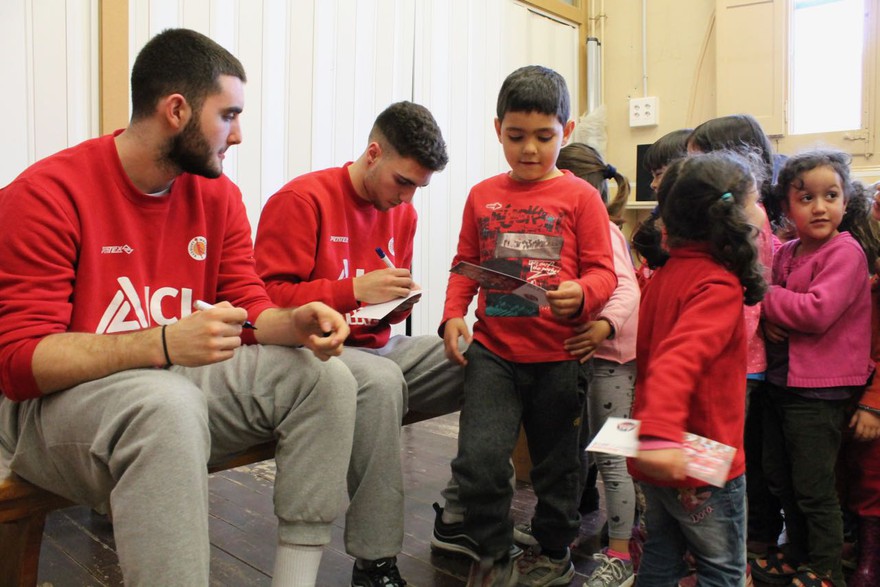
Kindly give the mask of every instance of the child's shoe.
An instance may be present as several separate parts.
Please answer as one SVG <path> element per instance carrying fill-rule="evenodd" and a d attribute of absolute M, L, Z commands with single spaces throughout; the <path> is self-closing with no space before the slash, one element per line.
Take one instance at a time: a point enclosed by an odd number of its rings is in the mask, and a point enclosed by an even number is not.
<path fill-rule="evenodd" d="M 489 558 L 483 558 L 471 564 L 470 571 L 466 587 L 516 587 L 518 578 L 516 564 L 508 557 L 497 561 Z"/>
<path fill-rule="evenodd" d="M 514 525 L 513 536 L 515 542 L 527 546 L 536 546 L 539 544 L 532 534 L 531 527 L 531 522 L 527 523 L 522 523 Z"/>
<path fill-rule="evenodd" d="M 608 556 L 606 551 L 594 554 L 593 558 L 599 562 L 599 566 L 595 568 L 591 575 L 584 584 L 584 587 L 628 587 L 632 585 L 635 577 L 631 561 L 625 561 L 615 557 Z"/>
<path fill-rule="evenodd" d="M 568 585 L 574 577 L 576 571 L 571 561 L 570 550 L 566 549 L 565 556 L 560 560 L 553 559 L 545 554 L 537 554 L 533 552 L 527 552 L 517 563 L 517 569 L 520 577 L 518 585 L 529 587 L 544 587 Z"/>

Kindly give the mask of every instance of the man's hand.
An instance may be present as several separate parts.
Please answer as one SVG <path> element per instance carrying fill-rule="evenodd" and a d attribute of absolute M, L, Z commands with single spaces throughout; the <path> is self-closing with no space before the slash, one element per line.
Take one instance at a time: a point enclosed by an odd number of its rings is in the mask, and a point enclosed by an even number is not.
<path fill-rule="evenodd" d="M 311 350 L 319 360 L 325 361 L 331 357 L 341 355 L 343 348 L 343 343 L 349 334 L 350 330 L 342 315 L 328 306 L 320 302 L 312 302 L 291 310 L 292 320 L 296 336 L 300 343 Z"/>
<path fill-rule="evenodd" d="M 401 268 L 387 268 L 369 272 L 353 279 L 353 285 L 355 298 L 362 303 L 372 304 L 385 302 L 393 299 L 407 296 L 411 290 L 417 288 L 409 270 Z"/>
<path fill-rule="evenodd" d="M 462 336 L 467 344 L 471 344 L 472 338 L 464 318 L 452 318 L 445 323 L 443 335 L 444 341 L 444 351 L 448 360 L 456 364 L 464 366 L 468 363 L 459 347 L 459 338 Z"/>
<path fill-rule="evenodd" d="M 580 284 L 574 281 L 564 281 L 559 286 L 557 290 L 547 292 L 547 298 L 552 312 L 555 316 L 563 318 L 571 318 L 577 315 L 582 309 L 584 298 L 584 293 Z"/>
<path fill-rule="evenodd" d="M 686 462 L 683 449 L 679 448 L 639 451 L 635 460 L 636 467 L 648 476 L 659 481 L 683 481 L 686 477 Z"/>
<path fill-rule="evenodd" d="M 234 352 L 241 344 L 242 323 L 247 319 L 247 311 L 241 308 L 235 308 L 227 302 L 220 302 L 210 310 L 198 311 L 178 321 L 165 327 L 165 334 L 168 356 L 173 364 L 192 367 L 220 362 L 231 358 Z"/>
<path fill-rule="evenodd" d="M 612 330 L 611 325 L 607 320 L 602 319 L 577 325 L 575 328 L 576 336 L 569 338 L 564 341 L 564 349 L 577 358 L 582 365 L 591 358 L 597 349 L 610 335 Z"/>

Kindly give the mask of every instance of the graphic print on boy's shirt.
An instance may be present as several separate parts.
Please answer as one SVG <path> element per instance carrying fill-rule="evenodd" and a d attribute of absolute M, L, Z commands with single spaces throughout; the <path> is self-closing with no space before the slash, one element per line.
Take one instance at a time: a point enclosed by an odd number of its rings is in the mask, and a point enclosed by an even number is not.
<path fill-rule="evenodd" d="M 519 278 L 548 290 L 556 290 L 559 284 L 560 261 L 564 240 L 561 235 L 564 216 L 554 216 L 541 206 L 531 205 L 527 208 L 520 209 L 507 205 L 493 205 L 489 214 L 478 219 L 481 242 L 480 258 L 484 267 Z M 486 315 L 500 317 L 528 317 L 539 316 L 539 305 L 507 291 L 486 289 Z"/>

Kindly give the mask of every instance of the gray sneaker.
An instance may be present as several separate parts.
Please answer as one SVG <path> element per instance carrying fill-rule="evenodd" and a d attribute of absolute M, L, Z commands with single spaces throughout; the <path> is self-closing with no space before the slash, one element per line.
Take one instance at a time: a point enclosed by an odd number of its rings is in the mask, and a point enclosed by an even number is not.
<path fill-rule="evenodd" d="M 518 578 L 517 571 L 516 562 L 506 557 L 498 562 L 491 559 L 485 558 L 472 562 L 466 587 L 516 587 Z"/>
<path fill-rule="evenodd" d="M 521 523 L 514 526 L 513 537 L 515 542 L 527 546 L 537 546 L 538 544 L 531 531 L 531 523 Z"/>
<path fill-rule="evenodd" d="M 527 553 L 517 562 L 517 569 L 520 575 L 518 585 L 526 587 L 545 587 L 569 585 L 575 575 L 575 570 L 571 560 L 570 552 L 567 548 L 565 558 L 558 560 L 553 559 L 544 554 Z"/>
<path fill-rule="evenodd" d="M 593 572 L 584 584 L 584 587 L 630 587 L 633 583 L 635 578 L 631 561 L 624 561 L 614 557 L 610 557 L 604 552 L 593 554 L 594 559 L 599 561 L 599 565 Z"/>

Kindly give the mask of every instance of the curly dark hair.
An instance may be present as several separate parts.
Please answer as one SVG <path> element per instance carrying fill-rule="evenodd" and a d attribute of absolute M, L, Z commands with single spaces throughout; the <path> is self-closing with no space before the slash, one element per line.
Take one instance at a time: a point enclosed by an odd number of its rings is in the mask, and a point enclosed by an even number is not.
<path fill-rule="evenodd" d="M 496 117 L 501 121 L 508 112 L 537 112 L 541 114 L 556 116 L 563 126 L 567 124 L 571 113 L 570 96 L 565 79 L 557 72 L 544 66 L 531 65 L 520 68 L 509 74 L 502 84 L 499 92 L 496 109 Z"/>
<path fill-rule="evenodd" d="M 384 141 L 402 157 L 414 159 L 419 165 L 433 172 L 444 170 L 448 160 L 446 145 L 439 127 L 429 110 L 421 105 L 406 101 L 402 101 L 389 105 L 376 119 L 368 137 L 370 141 Z"/>
<path fill-rule="evenodd" d="M 791 156 L 783 164 L 779 171 L 777 183 L 772 194 L 776 206 L 783 210 L 787 210 L 789 189 L 793 186 L 797 188 L 802 174 L 818 167 L 829 167 L 837 174 L 841 181 L 846 209 L 839 230 L 849 232 L 862 248 L 867 258 L 869 267 L 873 270 L 880 251 L 880 239 L 870 219 L 873 196 L 862 183 L 851 179 L 850 172 L 851 157 L 847 153 L 832 149 L 816 149 Z"/>
<path fill-rule="evenodd" d="M 719 151 L 676 160 L 666 170 L 658 192 L 660 215 L 666 229 L 668 245 L 673 246 L 685 242 L 707 242 L 714 257 L 737 276 L 744 288 L 744 301 L 748 306 L 760 302 L 767 289 L 754 241 L 754 227 L 749 224 L 742 206 L 754 182 L 750 165 L 743 158 L 732 152 Z"/>
<path fill-rule="evenodd" d="M 151 116 L 160 98 L 175 93 L 182 95 L 197 113 L 207 97 L 220 91 L 219 76 L 224 75 L 232 76 L 246 82 L 245 70 L 239 60 L 217 43 L 204 35 L 188 29 L 166 29 L 149 40 L 140 51 L 133 65 L 131 75 L 132 121 Z"/>

